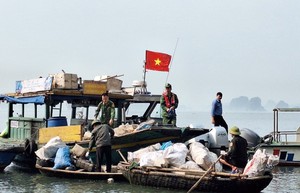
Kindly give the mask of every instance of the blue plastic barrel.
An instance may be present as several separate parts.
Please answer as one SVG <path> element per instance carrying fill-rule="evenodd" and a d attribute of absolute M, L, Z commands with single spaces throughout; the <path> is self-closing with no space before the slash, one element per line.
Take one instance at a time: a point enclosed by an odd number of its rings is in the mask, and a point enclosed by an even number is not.
<path fill-rule="evenodd" d="M 63 126 L 67 126 L 67 118 L 63 116 L 64 117 L 50 117 L 48 120 L 48 127 L 54 127 Z"/>

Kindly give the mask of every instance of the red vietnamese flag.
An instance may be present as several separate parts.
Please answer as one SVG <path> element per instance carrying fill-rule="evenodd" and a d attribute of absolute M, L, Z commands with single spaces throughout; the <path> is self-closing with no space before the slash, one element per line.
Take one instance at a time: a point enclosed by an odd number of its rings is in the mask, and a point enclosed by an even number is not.
<path fill-rule="evenodd" d="M 170 55 L 163 53 L 154 52 L 147 50 L 146 51 L 146 62 L 145 67 L 146 69 L 160 71 L 164 71 L 168 72 L 169 70 L 169 66 L 171 59 L 171 55 Z"/>

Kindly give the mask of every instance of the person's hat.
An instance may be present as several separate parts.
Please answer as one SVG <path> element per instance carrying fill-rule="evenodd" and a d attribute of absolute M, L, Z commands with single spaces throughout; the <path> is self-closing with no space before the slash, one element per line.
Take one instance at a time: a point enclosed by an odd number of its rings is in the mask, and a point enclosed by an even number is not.
<path fill-rule="evenodd" d="M 102 123 L 98 120 L 94 120 L 91 125 L 92 127 L 96 124 L 100 124 Z"/>
<path fill-rule="evenodd" d="M 172 88 L 171 84 L 167 83 L 165 86 L 165 88 Z"/>
<path fill-rule="evenodd" d="M 108 92 L 106 92 L 108 91 L 104 92 L 101 96 L 108 96 Z"/>
<path fill-rule="evenodd" d="M 229 133 L 235 135 L 240 135 L 241 134 L 239 128 L 235 126 L 234 125 L 231 129 L 230 127 Z"/>

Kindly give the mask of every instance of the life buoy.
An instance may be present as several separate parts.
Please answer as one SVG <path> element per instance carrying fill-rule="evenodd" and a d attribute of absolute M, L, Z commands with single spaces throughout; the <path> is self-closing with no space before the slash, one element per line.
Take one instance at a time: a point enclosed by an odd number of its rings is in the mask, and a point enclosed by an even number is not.
<path fill-rule="evenodd" d="M 265 136 L 262 138 L 263 143 L 269 144 L 273 142 L 273 135 L 271 134 L 269 134 Z"/>

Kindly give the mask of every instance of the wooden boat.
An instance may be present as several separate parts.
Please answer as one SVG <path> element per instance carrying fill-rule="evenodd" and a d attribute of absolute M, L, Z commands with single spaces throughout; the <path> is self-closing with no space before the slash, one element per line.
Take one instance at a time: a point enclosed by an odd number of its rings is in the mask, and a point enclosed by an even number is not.
<path fill-rule="evenodd" d="M 300 108 L 275 108 L 277 109 L 273 109 L 274 117 L 274 127 L 273 132 L 272 132 L 264 137 L 265 141 L 264 143 L 259 144 L 257 148 L 266 149 L 266 152 L 270 154 L 277 155 L 279 156 L 279 162 L 278 166 L 300 166 L 300 127 L 295 131 L 288 131 L 280 130 L 279 127 L 279 112 L 284 113 L 300 113 Z M 290 137 L 294 137 L 296 141 L 289 140 Z"/>
<path fill-rule="evenodd" d="M 116 109 L 116 116 L 114 128 L 124 124 L 139 124 L 150 119 L 154 119 L 156 124 L 142 131 L 114 138 L 112 142 L 113 144 L 113 163 L 116 164 L 123 159 L 120 156 L 115 150 L 120 148 L 125 157 L 127 151 L 134 151 L 140 148 L 154 144 L 169 141 L 178 142 L 182 142 L 208 132 L 208 129 L 181 127 L 174 127 L 166 125 L 161 125 L 162 118 L 154 113 L 159 111 L 160 99 L 161 95 L 155 95 L 143 91 L 147 88 L 136 86 L 120 90 L 122 85 L 118 88 L 110 86 L 120 82 L 114 79 L 110 79 L 106 82 L 96 81 L 83 81 L 70 87 L 63 84 L 57 89 L 57 83 L 75 82 L 66 78 L 73 74 L 62 74 L 62 78 L 55 80 L 52 76 L 31 80 L 21 81 L 17 83 L 16 92 L 0 95 L 0 100 L 8 102 L 8 116 L 9 138 L 21 142 L 27 139 L 31 142 L 26 147 L 23 154 L 17 154 L 13 160 L 14 164 L 24 167 L 35 168 L 36 158 L 34 153 L 37 149 L 45 144 L 52 138 L 58 136 L 66 143 L 71 146 L 77 143 L 84 147 L 88 146 L 89 141 L 84 139 L 84 132 L 90 128 L 90 125 L 94 118 L 94 113 L 97 106 L 101 99 L 101 94 L 109 90 L 109 98 L 114 102 Z M 94 148 L 90 155 L 96 153 Z M 116 90 L 121 92 L 115 92 Z"/>
<path fill-rule="evenodd" d="M 196 170 L 186 170 L 180 169 L 162 168 L 158 169 L 158 168 L 149 167 L 143 168 L 139 167 L 135 167 L 131 169 L 129 165 L 120 164 L 120 169 L 125 177 L 131 184 L 138 185 L 157 187 L 163 187 L 173 189 L 179 189 L 190 190 L 193 186 L 202 176 L 206 172 L 200 172 Z M 258 193 L 268 186 L 271 181 L 273 177 L 271 173 L 266 172 L 265 175 L 256 177 L 248 177 L 244 175 L 238 174 L 234 174 L 219 172 L 213 172 L 208 175 L 203 177 L 199 184 L 195 187 L 194 191 L 201 192 L 228 193 Z"/>
<path fill-rule="evenodd" d="M 107 179 L 112 178 L 116 181 L 123 181 L 127 180 L 125 178 L 120 171 L 118 171 L 116 166 L 114 166 L 112 167 L 112 171 L 111 173 L 103 172 L 89 172 L 82 169 L 76 170 L 75 171 L 69 170 L 58 169 L 54 169 L 51 167 L 43 167 L 37 164 L 36 163 L 36 168 L 38 169 L 40 173 L 46 176 L 53 177 L 65 178 L 78 179 L 83 179 L 102 180 L 109 180 Z"/>

